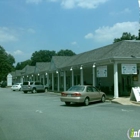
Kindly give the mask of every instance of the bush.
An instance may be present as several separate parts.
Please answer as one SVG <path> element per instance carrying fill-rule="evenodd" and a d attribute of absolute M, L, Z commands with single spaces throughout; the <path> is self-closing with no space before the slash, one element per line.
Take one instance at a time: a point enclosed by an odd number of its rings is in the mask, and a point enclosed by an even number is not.
<path fill-rule="evenodd" d="M 3 81 L 1 85 L 2 88 L 5 88 L 7 86 L 7 82 L 5 81 Z"/>

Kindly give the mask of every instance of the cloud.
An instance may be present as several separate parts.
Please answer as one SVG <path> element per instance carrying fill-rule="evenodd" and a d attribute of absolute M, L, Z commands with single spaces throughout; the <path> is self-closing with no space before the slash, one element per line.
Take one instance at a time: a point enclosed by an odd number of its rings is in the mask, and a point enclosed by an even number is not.
<path fill-rule="evenodd" d="M 13 41 L 17 41 L 18 39 L 14 30 L 10 29 L 6 27 L 0 27 L 0 42 L 7 42 L 11 41 L 9 42 Z"/>
<path fill-rule="evenodd" d="M 36 32 L 34 29 L 30 28 L 26 29 L 22 28 L 17 28 L 13 29 L 6 27 L 0 27 L 0 42 L 14 42 L 19 40 L 19 36 L 23 35 L 24 33 L 29 34 L 35 34 Z"/>
<path fill-rule="evenodd" d="M 120 23 L 117 23 L 110 27 L 108 26 L 104 26 L 99 28 L 94 31 L 94 33 L 87 33 L 89 34 L 85 35 L 85 39 L 92 39 L 97 42 L 114 42 L 112 41 L 116 38 L 120 38 L 121 37 L 123 32 L 130 32 L 132 36 L 133 35 L 137 35 L 136 36 L 138 35 L 139 23 L 137 22 L 124 22 Z"/>
<path fill-rule="evenodd" d="M 109 14 L 113 16 L 117 15 L 126 14 L 130 14 L 131 12 L 132 11 L 128 8 L 125 8 L 124 10 L 117 12 L 112 12 Z"/>
<path fill-rule="evenodd" d="M 77 7 L 89 9 L 94 9 L 98 7 L 99 5 L 104 3 L 108 1 L 109 0 L 61 0 L 61 4 L 64 8 L 69 9 L 71 9 Z"/>
<path fill-rule="evenodd" d="M 22 55 L 24 53 L 20 50 L 17 50 L 12 53 L 15 55 Z"/>
<path fill-rule="evenodd" d="M 26 3 L 31 3 L 38 4 L 43 1 L 41 0 L 26 0 Z"/>
<path fill-rule="evenodd" d="M 70 45 L 77 45 L 77 42 L 75 41 L 70 43 L 72 44 Z"/>
<path fill-rule="evenodd" d="M 97 8 L 100 4 L 103 4 L 107 2 L 108 1 L 110 0 L 26 0 L 26 3 L 32 3 L 37 4 L 44 1 L 51 2 L 59 2 L 62 7 L 66 9 L 71 9 L 77 7 L 89 9 L 93 9 Z"/>
<path fill-rule="evenodd" d="M 85 39 L 92 39 L 94 37 L 92 33 L 87 33 L 89 34 L 85 35 Z"/>

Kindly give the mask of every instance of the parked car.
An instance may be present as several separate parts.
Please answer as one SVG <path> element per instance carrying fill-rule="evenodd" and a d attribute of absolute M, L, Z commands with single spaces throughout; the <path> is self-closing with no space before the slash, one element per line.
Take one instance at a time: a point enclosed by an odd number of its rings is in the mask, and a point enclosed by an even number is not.
<path fill-rule="evenodd" d="M 72 86 L 71 88 L 66 91 L 62 92 L 61 95 L 60 99 L 63 103 L 64 101 L 66 105 L 70 105 L 71 102 L 78 103 L 84 103 L 86 106 L 89 105 L 90 102 L 96 101 L 100 101 L 105 102 L 106 94 L 103 92 L 102 92 L 96 88 L 90 85 L 75 85 L 77 86 Z"/>
<path fill-rule="evenodd" d="M 40 91 L 45 92 L 47 92 L 47 87 L 42 84 L 41 82 L 37 81 L 25 81 L 27 82 L 23 82 L 22 89 L 23 92 L 25 93 L 30 92 L 35 93 Z"/>
<path fill-rule="evenodd" d="M 12 85 L 11 89 L 14 91 L 18 90 L 19 92 L 22 88 L 22 83 L 17 83 L 13 85 Z"/>

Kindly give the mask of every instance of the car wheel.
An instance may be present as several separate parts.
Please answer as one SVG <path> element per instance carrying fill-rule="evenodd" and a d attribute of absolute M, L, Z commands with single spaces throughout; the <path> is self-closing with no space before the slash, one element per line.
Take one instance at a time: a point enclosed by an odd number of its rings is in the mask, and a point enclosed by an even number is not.
<path fill-rule="evenodd" d="M 36 93 L 36 89 L 34 88 L 33 87 L 32 93 Z"/>
<path fill-rule="evenodd" d="M 24 93 L 27 93 L 27 91 L 24 91 Z"/>
<path fill-rule="evenodd" d="M 88 106 L 89 104 L 89 98 L 86 98 L 84 101 L 84 105 Z"/>
<path fill-rule="evenodd" d="M 101 99 L 102 102 L 105 102 L 105 96 L 103 95 Z"/>
<path fill-rule="evenodd" d="M 66 105 L 70 105 L 70 102 L 65 102 Z"/>

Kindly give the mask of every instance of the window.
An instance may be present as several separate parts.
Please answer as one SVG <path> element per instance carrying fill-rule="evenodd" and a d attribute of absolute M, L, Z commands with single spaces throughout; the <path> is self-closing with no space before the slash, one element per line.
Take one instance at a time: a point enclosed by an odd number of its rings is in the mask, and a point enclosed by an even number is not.
<path fill-rule="evenodd" d="M 35 85 L 40 85 L 40 82 L 35 82 Z"/>
<path fill-rule="evenodd" d="M 94 86 L 93 88 L 93 92 L 97 92 L 98 91 Z"/>
<path fill-rule="evenodd" d="M 93 92 L 93 87 L 87 87 L 87 92 Z"/>

